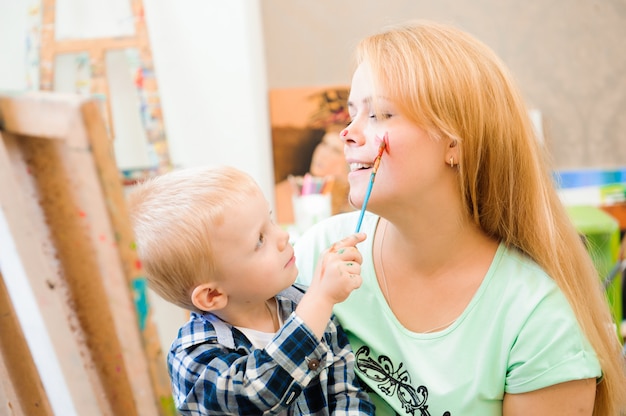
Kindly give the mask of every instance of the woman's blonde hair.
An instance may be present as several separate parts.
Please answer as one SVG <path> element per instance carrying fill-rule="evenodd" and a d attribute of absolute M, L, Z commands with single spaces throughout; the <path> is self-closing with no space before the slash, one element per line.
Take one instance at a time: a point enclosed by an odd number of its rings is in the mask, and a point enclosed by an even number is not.
<path fill-rule="evenodd" d="M 396 26 L 361 41 L 356 50 L 356 64 L 365 64 L 371 69 L 376 89 L 385 92 L 386 98 L 393 100 L 401 112 L 423 128 L 435 139 L 447 137 L 456 139 L 459 146 L 458 178 L 468 213 L 484 232 L 510 246 L 515 246 L 532 258 L 555 280 L 569 301 L 582 328 L 599 357 L 603 373 L 602 381 L 597 384 L 594 416 L 618 415 L 626 401 L 626 382 L 621 348 L 597 271 L 588 253 L 557 194 L 544 149 L 537 139 L 524 101 L 507 68 L 490 48 L 468 34 L 454 27 L 436 23 L 419 21 Z"/>
<path fill-rule="evenodd" d="M 173 171 L 147 180 L 132 190 L 128 196 L 128 205 L 134 232 L 138 257 L 147 275 L 149 286 L 162 298 L 185 309 L 197 311 L 191 301 L 191 293 L 194 287 L 213 278 L 214 272 L 213 246 L 219 242 L 212 241 L 213 231 L 223 220 L 231 208 L 247 202 L 251 196 L 262 192 L 252 177 L 236 168 L 224 167 L 192 168 Z"/>

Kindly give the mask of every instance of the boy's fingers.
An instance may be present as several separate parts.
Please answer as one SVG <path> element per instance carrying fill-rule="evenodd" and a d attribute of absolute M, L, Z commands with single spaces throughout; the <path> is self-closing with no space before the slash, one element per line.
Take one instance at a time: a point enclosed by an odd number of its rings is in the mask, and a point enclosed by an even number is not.
<path fill-rule="evenodd" d="M 359 250 L 355 247 L 342 247 L 335 251 L 330 251 L 327 257 L 328 261 L 341 261 L 343 262 L 350 261 L 358 263 L 362 263 L 362 256 Z"/>
<path fill-rule="evenodd" d="M 356 289 L 360 287 L 362 283 L 362 278 L 360 274 L 348 274 L 348 277 L 353 289 Z"/>
<path fill-rule="evenodd" d="M 331 252 L 337 252 L 340 254 L 344 251 L 340 251 L 348 247 L 353 247 L 357 244 L 365 240 L 366 238 L 366 234 L 362 232 L 352 234 L 337 242 L 332 245 L 330 249 Z"/>

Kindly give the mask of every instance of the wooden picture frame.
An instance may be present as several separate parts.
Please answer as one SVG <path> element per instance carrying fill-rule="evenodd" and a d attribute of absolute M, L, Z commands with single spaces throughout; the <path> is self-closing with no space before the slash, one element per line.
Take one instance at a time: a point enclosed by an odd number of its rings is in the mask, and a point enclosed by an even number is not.
<path fill-rule="evenodd" d="M 147 289 L 142 269 L 134 250 L 134 241 L 120 175 L 116 167 L 110 139 L 97 101 L 79 96 L 45 92 L 33 92 L 15 95 L 0 95 L 0 206 L 56 356 L 76 413 L 82 415 L 175 415 L 165 362 L 147 300 Z M 24 389 L 23 380 L 11 378 L 12 389 L 4 389 L 4 396 L 19 400 L 12 392 Z M 20 358 L 15 351 L 0 344 L 5 362 Z M 0 298 L 2 309 L 13 311 L 7 295 Z M 4 273 L 5 282 L 15 278 Z M 21 331 L 13 324 L 12 333 Z M 11 377 L 11 370 L 4 370 Z"/>

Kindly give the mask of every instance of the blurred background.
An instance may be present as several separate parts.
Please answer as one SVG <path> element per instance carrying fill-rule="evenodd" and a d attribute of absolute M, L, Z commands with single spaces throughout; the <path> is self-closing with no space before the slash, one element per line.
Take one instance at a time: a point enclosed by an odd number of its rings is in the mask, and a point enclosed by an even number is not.
<path fill-rule="evenodd" d="M 528 0 L 523 2 L 507 0 L 441 0 L 436 2 L 409 0 L 315 0 L 106 0 L 0 0 L 0 92 L 10 94 L 41 90 L 84 95 L 98 99 L 110 133 L 121 181 L 127 190 L 143 178 L 172 169 L 202 165 L 227 164 L 241 168 L 255 177 L 270 200 L 274 197 L 278 163 L 274 130 L 304 128 L 271 103 L 270 95 L 350 86 L 352 49 L 361 38 L 390 24 L 413 19 L 430 19 L 454 24 L 476 36 L 494 49 L 517 77 L 540 138 L 551 154 L 556 183 L 580 231 L 591 243 L 601 276 L 607 275 L 617 258 L 617 244 L 626 227 L 626 36 L 626 3 L 622 0 Z M 149 294 L 164 352 L 188 314 Z M 26 296 L 28 292 L 12 264 L 22 261 L 11 250 L 11 236 L 6 226 L 0 228 L 0 266 L 13 297 Z M 612 300 L 616 319 L 621 319 L 621 286 L 614 286 Z M 324 135 L 318 133 L 306 146 L 311 154 Z M 45 335 L 33 342 L 45 347 Z M 22 312 L 26 320 L 37 311 Z"/>

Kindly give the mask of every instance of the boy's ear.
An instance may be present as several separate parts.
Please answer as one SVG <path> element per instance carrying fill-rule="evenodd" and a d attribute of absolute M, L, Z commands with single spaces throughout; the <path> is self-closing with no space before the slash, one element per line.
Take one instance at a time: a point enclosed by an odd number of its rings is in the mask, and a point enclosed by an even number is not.
<path fill-rule="evenodd" d="M 213 283 L 204 283 L 194 288 L 191 295 L 191 299 L 194 306 L 200 310 L 208 312 L 218 310 L 223 308 L 227 305 L 228 298 L 225 293 L 221 292 L 219 288 Z"/>

